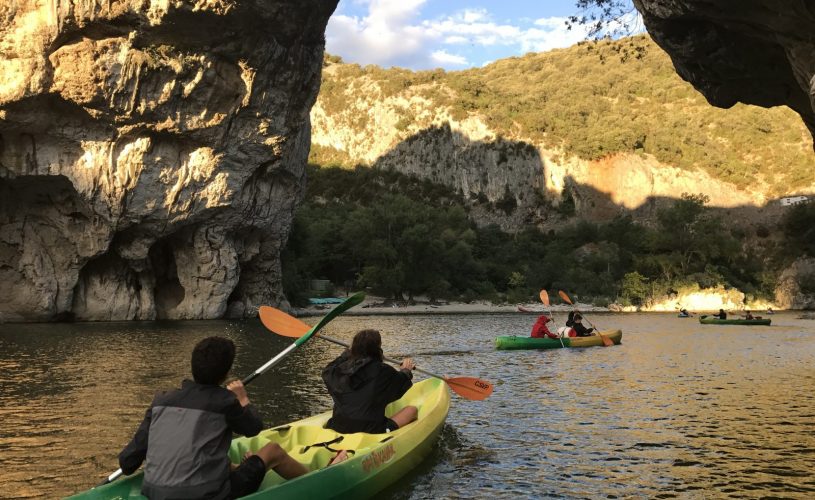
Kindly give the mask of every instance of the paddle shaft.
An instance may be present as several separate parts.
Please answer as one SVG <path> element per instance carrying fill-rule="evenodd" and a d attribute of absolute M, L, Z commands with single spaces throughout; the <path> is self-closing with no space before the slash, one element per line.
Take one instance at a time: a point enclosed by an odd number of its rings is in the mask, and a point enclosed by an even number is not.
<path fill-rule="evenodd" d="M 330 337 L 322 334 L 318 334 L 317 337 L 344 347 L 350 348 L 350 344 L 341 340 Z M 414 368 L 414 372 L 415 371 L 422 373 L 428 376 L 444 380 L 447 378 L 418 368 Z M 384 360 L 389 362 L 393 364 L 401 365 L 401 361 L 391 358 L 387 357 L 383 357 Z"/>
<path fill-rule="evenodd" d="M 311 328 L 302 336 L 251 374 L 242 380 L 242 384 L 246 385 L 276 365 L 290 353 L 298 347 L 306 342 L 323 327 L 335 317 L 350 308 L 361 303 L 365 296 L 363 292 L 358 292 L 345 300 L 330 311 L 327 315 L 322 318 L 318 324 Z M 107 484 L 117 479 L 124 474 L 120 467 L 118 470 L 108 476 L 104 481 L 97 485 L 97 487 Z"/>
<path fill-rule="evenodd" d="M 551 308 L 547 290 L 541 290 L 539 296 L 542 302 L 548 309 L 549 314 L 557 333 L 559 341 L 560 341 L 562 348 L 566 348 L 564 343 L 561 335 L 556 324 L 553 313 Z"/>
<path fill-rule="evenodd" d="M 254 372 L 242 380 L 243 385 L 247 385 L 277 364 L 287 355 L 297 347 L 299 343 L 295 342 L 289 346 Z M 97 485 L 97 487 L 110 483 L 122 476 L 124 471 L 120 468 L 111 474 L 102 482 Z"/>
<path fill-rule="evenodd" d="M 592 323 L 590 319 L 586 318 L 585 319 L 593 329 L 597 336 L 599 336 L 603 342 L 603 346 L 609 346 L 613 345 L 613 341 L 601 333 L 597 327 Z M 561 290 L 559 293 L 560 297 L 568 303 L 573 306 L 573 310 L 577 313 L 580 313 L 576 305 L 572 302 L 570 298 L 566 293 Z"/>

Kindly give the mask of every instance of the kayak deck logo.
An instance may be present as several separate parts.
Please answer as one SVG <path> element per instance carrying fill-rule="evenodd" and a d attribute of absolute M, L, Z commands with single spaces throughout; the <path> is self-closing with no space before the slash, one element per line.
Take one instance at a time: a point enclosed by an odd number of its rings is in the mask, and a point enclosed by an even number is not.
<path fill-rule="evenodd" d="M 392 443 L 387 445 L 387 446 L 380 450 L 375 451 L 371 453 L 363 460 L 362 464 L 363 470 L 367 473 L 374 469 L 379 467 L 384 463 L 390 460 L 395 454 L 395 450 Z"/>

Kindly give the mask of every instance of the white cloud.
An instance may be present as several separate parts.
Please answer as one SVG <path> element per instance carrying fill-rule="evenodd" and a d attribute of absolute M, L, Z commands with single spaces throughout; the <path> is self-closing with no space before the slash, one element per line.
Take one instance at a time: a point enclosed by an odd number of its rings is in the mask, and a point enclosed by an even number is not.
<path fill-rule="evenodd" d="M 431 55 L 432 59 L 442 66 L 450 65 L 463 66 L 469 65 L 469 64 L 466 58 L 462 56 L 449 53 L 443 50 L 436 50 Z"/>
<path fill-rule="evenodd" d="M 467 9 L 437 19 L 420 20 L 421 9 L 429 0 L 357 0 L 353 2 L 368 8 L 365 16 L 334 15 L 329 21 L 326 38 L 328 52 L 342 56 L 346 61 L 387 66 L 402 66 L 418 69 L 482 64 L 484 50 L 491 50 L 489 57 L 506 57 L 532 51 L 543 51 L 569 46 L 585 38 L 585 30 L 581 27 L 571 31 L 566 30 L 565 17 L 538 18 L 534 23 L 517 21 L 525 26 L 495 22 L 486 9 Z"/>

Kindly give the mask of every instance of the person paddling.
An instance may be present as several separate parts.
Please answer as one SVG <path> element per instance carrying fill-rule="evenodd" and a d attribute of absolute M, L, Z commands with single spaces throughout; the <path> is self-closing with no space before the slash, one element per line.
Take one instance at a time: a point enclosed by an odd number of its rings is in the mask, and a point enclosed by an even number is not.
<path fill-rule="evenodd" d="M 399 371 L 385 363 L 381 343 L 381 335 L 377 330 L 367 329 L 359 332 L 354 336 L 351 347 L 326 366 L 322 373 L 323 380 L 334 402 L 333 413 L 326 426 L 340 433 L 353 433 L 362 432 L 376 434 L 391 432 L 404 426 L 417 419 L 418 411 L 415 406 L 406 406 L 389 418 L 385 416 L 385 409 L 388 404 L 401 398 L 412 385 L 412 371 L 416 366 L 410 358 L 404 358 Z"/>
<path fill-rule="evenodd" d="M 727 319 L 727 313 L 722 309 L 721 308 L 717 314 L 713 314 L 712 317 L 713 317 L 723 320 Z"/>
<path fill-rule="evenodd" d="M 548 338 L 557 339 L 558 335 L 554 333 L 549 330 L 547 325 L 552 319 L 548 316 L 544 314 L 544 315 L 539 316 L 532 328 L 530 336 L 533 338 Z"/>
<path fill-rule="evenodd" d="M 234 361 L 235 347 L 231 340 L 218 336 L 205 338 L 196 345 L 191 356 L 192 380 L 183 380 L 181 388 L 157 395 L 153 400 L 134 436 L 119 455 L 119 462 L 124 475 L 133 474 L 146 459 L 141 493 L 152 500 L 190 498 L 235 498 L 251 494 L 259 489 L 268 468 L 272 469 L 284 478 L 291 479 L 305 474 L 310 471 L 302 464 L 291 457 L 276 443 L 267 444 L 255 454 L 247 454 L 240 466 L 232 467 L 228 454 L 233 432 L 250 437 L 258 434 L 263 428 L 263 424 L 249 398 L 242 382 L 238 379 L 221 388 Z"/>
<path fill-rule="evenodd" d="M 582 323 L 582 315 L 578 312 L 572 311 L 569 315 L 565 326 L 571 327 L 575 332 L 577 337 L 583 337 L 592 336 L 594 328 L 589 328 L 585 327 Z"/>

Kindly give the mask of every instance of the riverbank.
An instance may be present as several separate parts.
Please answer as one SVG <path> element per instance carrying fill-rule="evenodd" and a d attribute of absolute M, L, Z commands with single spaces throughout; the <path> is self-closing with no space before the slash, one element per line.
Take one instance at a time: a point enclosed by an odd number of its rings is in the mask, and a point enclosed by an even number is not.
<path fill-rule="evenodd" d="M 487 301 L 475 301 L 467 303 L 459 302 L 430 302 L 426 300 L 417 300 L 410 303 L 406 301 L 395 301 L 379 297 L 368 296 L 360 305 L 342 314 L 345 315 L 414 315 L 437 314 L 480 314 L 525 312 L 531 314 L 542 314 L 549 310 L 557 313 L 561 312 L 565 314 L 573 308 L 567 304 L 554 305 L 548 308 L 539 302 L 534 302 L 511 304 L 497 304 Z M 298 317 L 321 316 L 331 309 L 334 305 L 313 305 L 303 308 L 293 308 L 293 314 Z M 577 308 L 582 311 L 609 311 L 609 309 L 588 304 L 577 302 Z"/>

